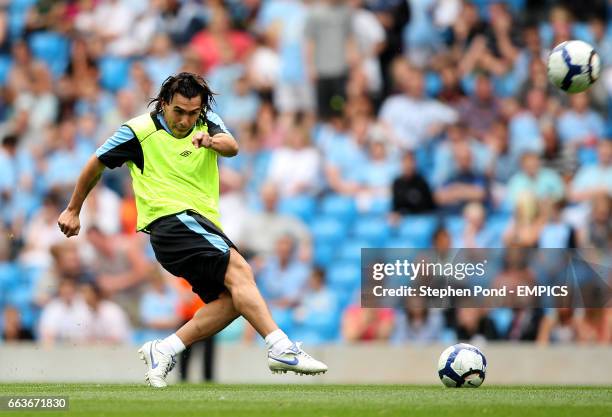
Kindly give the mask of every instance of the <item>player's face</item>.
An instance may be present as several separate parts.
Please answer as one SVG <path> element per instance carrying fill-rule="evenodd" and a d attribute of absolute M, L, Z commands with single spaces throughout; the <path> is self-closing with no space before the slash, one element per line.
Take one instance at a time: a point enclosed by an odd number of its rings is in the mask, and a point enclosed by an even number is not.
<path fill-rule="evenodd" d="M 201 97 L 197 96 L 192 98 L 187 98 L 179 94 L 175 94 L 170 102 L 163 104 L 164 118 L 174 136 L 180 138 L 185 137 L 195 125 L 199 117 L 201 110 Z"/>

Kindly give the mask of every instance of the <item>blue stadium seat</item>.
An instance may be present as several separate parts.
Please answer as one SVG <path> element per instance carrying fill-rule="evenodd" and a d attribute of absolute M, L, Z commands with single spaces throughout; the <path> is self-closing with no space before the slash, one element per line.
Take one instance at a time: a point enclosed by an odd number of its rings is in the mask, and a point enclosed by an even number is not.
<path fill-rule="evenodd" d="M 36 4 L 38 0 L 14 0 L 9 2 L 9 10 L 12 12 L 23 12 L 23 13 L 27 12 L 30 7 Z"/>
<path fill-rule="evenodd" d="M 327 284 L 331 290 L 335 291 L 338 296 L 341 306 L 346 306 L 355 292 L 360 287 L 361 277 L 360 263 L 340 261 L 333 264 L 327 271 Z"/>
<path fill-rule="evenodd" d="M 318 266 L 323 268 L 327 268 L 333 261 L 335 257 L 336 251 L 336 245 L 331 244 L 323 242 L 319 242 L 314 245 L 313 250 L 313 258 L 314 264 Z"/>
<path fill-rule="evenodd" d="M 593 44 L 595 41 L 592 33 L 587 23 L 579 22 L 575 22 L 572 27 L 572 38 L 584 41 L 585 42 Z"/>
<path fill-rule="evenodd" d="M 339 250 L 336 258 L 343 261 L 359 263 L 361 262 L 361 249 L 371 247 L 370 243 L 366 240 L 353 239 L 349 239 L 343 243 Z"/>
<path fill-rule="evenodd" d="M 439 74 L 433 71 L 428 71 L 425 76 L 425 87 L 426 93 L 428 97 L 437 97 L 443 86 L 442 84 L 442 80 Z"/>
<path fill-rule="evenodd" d="M 369 206 L 363 212 L 363 214 L 376 215 L 384 215 L 390 212 L 391 208 L 391 199 L 387 197 L 388 198 L 377 198 L 373 200 Z"/>
<path fill-rule="evenodd" d="M 355 201 L 352 197 L 345 196 L 337 194 L 331 194 L 326 196 L 321 200 L 320 207 L 320 211 L 323 215 L 337 218 L 343 221 L 347 224 L 351 224 L 357 215 L 357 209 Z"/>
<path fill-rule="evenodd" d="M 33 288 L 26 283 L 18 285 L 9 292 L 7 296 L 6 304 L 11 305 L 17 308 L 21 315 L 21 320 L 24 327 L 31 329 L 33 328 L 38 317 L 39 312 L 34 307 L 32 303 L 33 295 Z"/>
<path fill-rule="evenodd" d="M 493 322 L 495 326 L 497 333 L 502 337 L 507 334 L 509 330 L 512 323 L 513 315 L 513 311 L 508 308 L 495 308 L 490 311 L 488 315 Z"/>
<path fill-rule="evenodd" d="M 311 225 L 311 231 L 314 238 L 315 244 L 325 244 L 336 245 L 346 238 L 347 234 L 347 227 L 343 222 L 333 217 L 315 217 Z"/>
<path fill-rule="evenodd" d="M 446 228 L 452 236 L 458 234 L 462 232 L 465 224 L 465 220 L 460 215 L 453 215 L 455 216 L 450 216 L 444 219 L 444 223 Z"/>
<path fill-rule="evenodd" d="M 431 245 L 427 244 L 423 244 L 422 240 L 415 239 L 410 236 L 400 236 L 391 238 L 385 242 L 384 247 L 387 248 L 405 249 L 406 248 L 410 249 L 417 248 L 427 248 Z"/>
<path fill-rule="evenodd" d="M 427 247 L 431 245 L 431 240 L 439 222 L 435 216 L 431 215 L 407 215 L 402 221 L 399 227 L 399 231 L 398 235 L 402 238 L 418 247 Z"/>
<path fill-rule="evenodd" d="M 390 229 L 388 223 L 384 217 L 374 216 L 376 217 L 362 217 L 358 218 L 353 230 L 354 237 L 363 241 L 367 241 L 373 247 L 379 247 L 383 245 L 390 235 Z"/>
<path fill-rule="evenodd" d="M 12 40 L 16 40 L 22 37 L 26 16 L 29 8 L 35 4 L 38 0 L 19 0 L 15 1 L 9 1 L 8 16 L 9 35 Z"/>
<path fill-rule="evenodd" d="M 509 224 L 511 220 L 512 215 L 509 213 L 497 213 L 492 215 L 487 219 L 485 227 L 487 228 L 489 232 L 493 234 L 495 240 L 501 242 L 502 237 L 504 232 Z"/>
<path fill-rule="evenodd" d="M 316 202 L 312 196 L 305 195 L 281 199 L 278 205 L 278 212 L 294 216 L 301 219 L 306 223 L 310 223 L 315 216 Z"/>
<path fill-rule="evenodd" d="M 68 39 L 56 32 L 37 32 L 32 34 L 29 40 L 29 45 L 32 52 L 35 57 L 44 61 L 48 66 L 55 79 L 63 74 L 68 66 L 69 60 L 70 45 Z"/>
<path fill-rule="evenodd" d="M 99 60 L 100 76 L 100 80 L 102 87 L 110 91 L 115 92 L 126 86 L 128 81 L 131 62 L 129 59 L 111 56 L 105 56 Z"/>
<path fill-rule="evenodd" d="M 338 261 L 331 265 L 327 273 L 327 283 L 330 287 L 346 289 L 353 289 L 360 284 L 361 268 L 359 263 L 348 261 Z"/>
<path fill-rule="evenodd" d="M 10 56 L 6 55 L 0 55 L 0 86 L 4 86 L 6 82 L 11 66 L 12 61 Z"/>

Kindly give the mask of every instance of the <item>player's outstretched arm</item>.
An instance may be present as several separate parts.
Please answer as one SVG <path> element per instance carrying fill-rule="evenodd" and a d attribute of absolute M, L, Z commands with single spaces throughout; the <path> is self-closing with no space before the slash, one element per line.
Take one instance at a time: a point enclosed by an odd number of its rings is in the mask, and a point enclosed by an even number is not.
<path fill-rule="evenodd" d="M 192 142 L 195 148 L 203 147 L 212 149 L 222 156 L 227 157 L 232 157 L 238 154 L 238 143 L 232 135 L 225 133 L 218 133 L 210 137 L 206 132 L 198 132 L 193 136 Z"/>
<path fill-rule="evenodd" d="M 66 209 L 59 215 L 58 224 L 60 229 L 68 238 L 78 234 L 80 229 L 80 223 L 79 216 L 84 200 L 99 180 L 105 167 L 99 160 L 96 155 L 92 155 L 81 172 L 78 179 L 69 203 Z"/>

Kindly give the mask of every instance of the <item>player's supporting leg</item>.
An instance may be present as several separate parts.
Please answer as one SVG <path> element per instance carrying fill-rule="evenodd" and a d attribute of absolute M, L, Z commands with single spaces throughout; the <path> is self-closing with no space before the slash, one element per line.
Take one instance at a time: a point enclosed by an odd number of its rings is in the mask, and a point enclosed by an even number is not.
<path fill-rule="evenodd" d="M 213 335 L 231 323 L 239 314 L 234 307 L 233 300 L 229 293 L 224 292 L 215 300 L 205 305 L 197 311 L 193 318 L 182 326 L 176 333 L 163 340 L 156 340 L 145 343 L 139 351 L 141 358 L 146 364 L 148 369 L 145 375 L 146 380 L 152 387 L 167 387 L 166 377 L 175 365 L 175 356 L 184 350 L 186 345 L 188 346 L 197 341 Z"/>
<path fill-rule="evenodd" d="M 267 306 L 256 285 L 252 271 L 248 263 L 236 250 L 232 248 L 229 263 L 225 277 L 225 285 L 231 294 L 235 309 L 246 319 L 265 340 L 268 350 L 268 358 L 269 368 L 274 372 L 285 372 L 290 371 L 301 374 L 315 374 L 327 372 L 327 366 L 311 357 L 302 350 L 299 344 L 292 343 L 285 334 L 275 323 Z"/>

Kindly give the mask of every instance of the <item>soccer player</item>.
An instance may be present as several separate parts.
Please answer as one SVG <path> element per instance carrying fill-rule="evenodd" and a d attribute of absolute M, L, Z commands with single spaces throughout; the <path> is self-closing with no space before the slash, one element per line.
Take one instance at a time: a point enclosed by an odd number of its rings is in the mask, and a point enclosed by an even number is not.
<path fill-rule="evenodd" d="M 264 339 L 268 350 L 268 366 L 274 373 L 291 371 L 298 374 L 315 374 L 327 372 L 327 366 L 308 355 L 277 326 L 256 286 L 251 268 L 221 229 L 218 204 L 219 188 L 217 156 L 232 157 L 238 153 L 238 145 L 218 115 L 211 111 L 214 95 L 203 78 L 190 73 L 182 73 L 165 79 L 158 96 L 149 103 L 155 105 L 155 110 L 127 121 L 93 154 L 80 174 L 69 204 L 58 219 L 59 228 L 68 237 L 77 235 L 80 229 L 79 214 L 86 196 L 99 180 L 105 168 L 114 168 L 126 163 L 132 176 L 138 214 L 137 229 L 148 233 L 157 259 L 166 270 L 189 281 L 193 289 L 206 303 L 191 320 L 165 339 L 146 342 L 138 351 L 147 366 L 146 380 L 152 387 L 166 387 L 166 375 L 174 368 L 176 355 L 193 343 L 219 332 L 242 314 Z"/>

